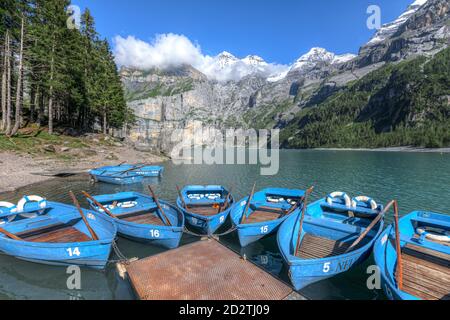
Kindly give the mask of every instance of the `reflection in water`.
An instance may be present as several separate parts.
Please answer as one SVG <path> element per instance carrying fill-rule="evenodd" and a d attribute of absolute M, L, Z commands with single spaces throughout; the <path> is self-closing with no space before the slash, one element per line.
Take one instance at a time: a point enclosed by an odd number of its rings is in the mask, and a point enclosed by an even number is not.
<path fill-rule="evenodd" d="M 258 189 L 269 187 L 304 188 L 315 185 L 314 199 L 318 199 L 333 191 L 345 191 L 352 196 L 370 195 L 381 203 L 385 203 L 394 198 L 398 199 L 403 214 L 418 209 L 449 213 L 446 206 L 450 201 L 450 190 L 448 186 L 450 179 L 450 155 L 413 153 L 365 152 L 312 151 L 281 151 L 280 172 L 275 176 L 260 176 L 260 168 L 255 165 L 191 165 L 175 166 L 171 162 L 163 164 L 166 169 L 162 178 L 147 179 L 143 185 L 121 186 L 102 184 L 91 185 L 87 176 L 78 176 L 62 179 L 56 179 L 21 189 L 16 192 L 0 195 L 0 200 L 16 202 L 24 195 L 38 194 L 50 200 L 71 203 L 68 193 L 71 189 L 81 198 L 80 191 L 85 190 L 94 195 L 127 191 L 147 192 L 145 183 L 155 185 L 158 196 L 171 202 L 175 202 L 177 195 L 175 187 L 190 184 L 217 184 L 232 187 L 235 198 L 239 199 L 247 195 L 256 181 Z M 0 299 L 133 299 L 134 295 L 127 281 L 120 280 L 112 264 L 103 272 L 82 269 L 82 290 L 76 291 L 67 289 L 66 283 L 68 275 L 65 268 L 45 266 L 22 261 L 0 254 Z M 381 291 L 373 291 L 366 288 L 367 275 L 366 271 L 368 266 L 374 263 L 372 258 L 364 264 L 334 278 L 320 282 L 306 288 L 301 293 L 312 299 L 379 299 L 384 297 Z M 240 248 L 236 233 L 232 233 L 221 238 L 221 242 L 235 251 L 285 281 L 289 282 L 286 267 L 277 246 L 275 234 L 245 248 Z M 142 258 L 163 252 L 163 249 L 137 243 L 121 238 L 117 241 L 121 251 L 129 258 L 134 257 Z M 199 240 L 195 236 L 183 235 L 182 245 Z M 224 232 L 231 227 L 228 221 L 218 232 Z M 81 204 L 87 208 L 87 202 L 82 199 Z M 392 222 L 392 215 L 388 215 L 388 222 Z M 111 259 L 118 258 L 113 255 Z"/>

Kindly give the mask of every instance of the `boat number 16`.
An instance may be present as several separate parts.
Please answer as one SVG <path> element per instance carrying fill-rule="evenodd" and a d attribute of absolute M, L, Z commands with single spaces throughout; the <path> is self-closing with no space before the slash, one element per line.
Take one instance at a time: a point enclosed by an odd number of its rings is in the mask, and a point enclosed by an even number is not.
<path fill-rule="evenodd" d="M 76 248 L 68 248 L 67 251 L 70 257 L 76 256 L 80 256 L 80 251 L 78 247 L 74 247 Z"/>
<path fill-rule="evenodd" d="M 261 234 L 265 234 L 268 233 L 269 229 L 269 227 L 268 226 L 264 226 L 259 230 L 261 230 Z"/>
<path fill-rule="evenodd" d="M 150 233 L 151 237 L 158 238 L 160 237 L 160 233 L 159 230 L 150 230 Z"/>

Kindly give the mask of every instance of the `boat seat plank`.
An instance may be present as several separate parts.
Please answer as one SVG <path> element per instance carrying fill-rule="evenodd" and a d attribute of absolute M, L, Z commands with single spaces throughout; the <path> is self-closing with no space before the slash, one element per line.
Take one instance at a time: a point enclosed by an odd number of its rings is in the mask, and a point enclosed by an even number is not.
<path fill-rule="evenodd" d="M 92 239 L 72 226 L 68 226 L 70 227 L 61 228 L 51 231 L 44 233 L 29 236 L 23 239 L 27 241 L 33 242 L 44 243 L 65 243 L 84 242 L 91 241 Z"/>
<path fill-rule="evenodd" d="M 407 244 L 403 249 L 406 254 L 438 264 L 440 264 L 450 269 L 450 255 L 420 246 L 411 244 Z"/>
<path fill-rule="evenodd" d="M 215 208 L 211 206 L 191 206 L 193 207 L 188 207 L 187 211 L 191 213 L 192 213 L 203 216 L 213 216 L 218 214 L 219 212 L 219 208 Z"/>
<path fill-rule="evenodd" d="M 248 217 L 244 220 L 243 224 L 251 224 L 264 222 L 268 221 L 272 221 L 280 218 L 280 214 L 278 213 L 270 212 L 266 211 L 256 210 L 251 213 L 249 217 Z"/>
<path fill-rule="evenodd" d="M 159 226 L 163 226 L 165 225 L 161 219 L 154 213 L 150 213 L 146 213 L 123 217 L 119 217 L 120 219 L 121 220 L 138 224 L 152 225 Z"/>
<path fill-rule="evenodd" d="M 438 259 L 434 256 L 429 255 L 429 250 L 419 247 L 420 251 L 419 251 L 404 247 L 402 251 L 403 279 L 403 290 L 408 293 L 423 299 L 430 300 L 450 300 L 450 269 L 440 263 L 434 263 L 437 261 L 442 262 L 442 259 Z"/>
<path fill-rule="evenodd" d="M 312 235 L 306 234 L 303 238 L 301 246 L 299 252 L 297 256 L 303 259 L 319 259 L 327 257 L 337 256 L 345 253 L 345 251 L 349 248 L 351 244 L 349 243 L 332 240 L 325 238 Z"/>

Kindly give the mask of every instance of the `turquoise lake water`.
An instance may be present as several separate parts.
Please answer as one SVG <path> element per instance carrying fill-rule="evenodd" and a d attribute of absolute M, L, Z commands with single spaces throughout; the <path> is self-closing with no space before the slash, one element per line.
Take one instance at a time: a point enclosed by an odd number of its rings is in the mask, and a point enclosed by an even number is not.
<path fill-rule="evenodd" d="M 384 204 L 393 199 L 398 199 L 402 215 L 418 209 L 450 214 L 450 154 L 428 153 L 341 151 L 280 151 L 280 172 L 275 176 L 261 176 L 259 165 L 185 165 L 177 166 L 169 162 L 163 164 L 166 170 L 161 179 L 147 179 L 145 183 L 155 185 L 158 195 L 163 199 L 174 202 L 177 196 L 175 186 L 189 184 L 219 184 L 232 187 L 235 198 L 239 199 L 247 195 L 256 181 L 258 189 L 269 187 L 304 188 L 315 186 L 313 199 L 319 199 L 334 191 L 346 191 L 350 196 L 367 195 Z M 119 278 L 112 264 L 102 272 L 82 269 L 82 290 L 78 291 L 69 290 L 66 285 L 67 277 L 65 268 L 45 266 L 21 261 L 4 255 L 0 255 L 0 299 L 133 299 L 134 295 L 128 283 Z M 44 183 L 23 188 L 16 192 L 0 195 L 0 200 L 17 202 L 23 195 L 38 194 L 50 200 L 70 203 L 68 192 L 72 190 L 81 197 L 79 191 L 86 190 L 92 194 L 112 193 L 131 190 L 146 192 L 146 184 L 120 187 L 104 184 L 90 185 L 87 174 L 68 178 L 54 179 Z M 366 268 L 373 263 L 372 257 L 366 263 L 332 279 L 312 285 L 300 292 L 310 299 L 385 299 L 382 291 L 368 290 L 366 286 L 367 277 Z M 222 243 L 242 254 L 273 274 L 288 282 L 287 271 L 277 247 L 276 236 L 271 236 L 244 249 L 239 248 L 236 234 L 231 234 L 221 238 Z M 162 252 L 163 250 L 123 239 L 119 239 L 118 244 L 123 254 L 128 257 L 144 257 Z M 198 240 L 192 236 L 184 235 L 183 244 Z M 387 218 L 388 222 L 392 222 L 392 212 Z M 219 231 L 227 231 L 226 226 Z"/>

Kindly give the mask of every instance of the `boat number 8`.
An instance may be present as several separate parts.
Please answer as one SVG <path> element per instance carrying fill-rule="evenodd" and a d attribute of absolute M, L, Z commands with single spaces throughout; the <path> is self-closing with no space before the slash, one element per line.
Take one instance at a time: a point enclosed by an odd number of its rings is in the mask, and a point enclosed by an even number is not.
<path fill-rule="evenodd" d="M 160 233 L 159 230 L 150 230 L 150 233 L 151 237 L 158 238 L 160 237 Z"/>
<path fill-rule="evenodd" d="M 70 257 L 76 256 L 80 256 L 81 252 L 80 254 L 80 251 L 78 247 L 74 248 L 68 248 L 67 251 Z"/>
<path fill-rule="evenodd" d="M 221 216 L 220 219 L 220 223 L 223 223 L 225 221 L 225 217 L 223 216 Z"/>
<path fill-rule="evenodd" d="M 330 267 L 331 263 L 327 262 L 329 263 L 325 263 L 323 268 L 323 272 L 326 273 L 328 273 L 329 272 L 331 268 Z"/>
<path fill-rule="evenodd" d="M 261 233 L 264 234 L 268 233 L 269 230 L 267 229 L 269 229 L 268 226 L 264 226 L 262 227 L 261 228 Z"/>

